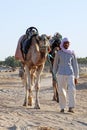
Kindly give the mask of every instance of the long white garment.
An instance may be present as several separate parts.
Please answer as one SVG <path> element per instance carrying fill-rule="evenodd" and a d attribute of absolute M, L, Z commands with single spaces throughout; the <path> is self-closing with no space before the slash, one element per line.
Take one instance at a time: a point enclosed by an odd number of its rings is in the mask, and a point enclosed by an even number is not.
<path fill-rule="evenodd" d="M 64 109 L 66 107 L 67 101 L 67 93 L 68 91 L 69 105 L 68 103 L 69 107 L 70 107 L 74 108 L 75 106 L 75 100 L 76 94 L 76 90 L 74 82 L 74 76 L 70 75 L 69 76 L 65 75 L 57 75 L 58 84 L 59 98 L 59 104 L 61 109 Z"/>

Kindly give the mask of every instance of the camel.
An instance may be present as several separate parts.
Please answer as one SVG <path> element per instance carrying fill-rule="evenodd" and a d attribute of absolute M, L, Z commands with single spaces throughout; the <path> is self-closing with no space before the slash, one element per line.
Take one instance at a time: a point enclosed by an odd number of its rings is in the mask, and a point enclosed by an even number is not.
<path fill-rule="evenodd" d="M 62 36 L 58 33 L 56 33 L 52 38 L 50 41 L 51 47 L 51 51 L 49 53 L 48 57 L 48 61 L 50 64 L 50 70 L 52 74 L 52 80 L 53 92 L 54 96 L 53 94 L 53 100 L 59 102 L 58 89 L 58 82 L 56 78 L 56 76 L 53 72 L 53 64 L 55 56 L 55 55 L 60 48 L 60 45 Z"/>
<path fill-rule="evenodd" d="M 35 90 L 35 99 L 34 108 L 36 109 L 40 109 L 39 97 L 40 81 L 41 72 L 43 71 L 44 67 L 47 57 L 48 54 L 50 49 L 49 36 L 48 36 L 44 34 L 40 36 L 39 35 L 35 35 L 32 37 L 31 44 L 29 48 L 28 53 L 26 55 L 24 54 L 23 53 L 24 57 L 25 57 L 23 63 L 22 61 L 24 68 L 24 77 L 23 82 L 26 90 L 25 95 L 24 103 L 23 106 L 32 106 L 33 104 L 33 95 L 32 90 L 34 86 Z"/>

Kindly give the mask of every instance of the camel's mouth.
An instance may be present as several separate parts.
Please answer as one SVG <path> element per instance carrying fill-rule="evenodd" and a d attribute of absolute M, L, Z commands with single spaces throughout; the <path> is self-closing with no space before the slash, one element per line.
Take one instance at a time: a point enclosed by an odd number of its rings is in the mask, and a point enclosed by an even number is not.
<path fill-rule="evenodd" d="M 40 50 L 45 50 L 49 47 L 44 45 L 40 47 Z"/>
<path fill-rule="evenodd" d="M 47 52 L 48 54 L 48 49 L 49 47 L 45 45 L 44 45 L 40 47 L 40 51 L 43 52 Z"/>

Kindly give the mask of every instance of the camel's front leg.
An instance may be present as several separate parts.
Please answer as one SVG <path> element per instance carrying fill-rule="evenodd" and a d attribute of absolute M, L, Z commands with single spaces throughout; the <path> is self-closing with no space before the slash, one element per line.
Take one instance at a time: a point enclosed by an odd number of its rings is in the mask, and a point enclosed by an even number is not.
<path fill-rule="evenodd" d="M 37 75 L 36 79 L 35 88 L 36 95 L 35 106 L 34 108 L 36 109 L 40 109 L 39 96 L 40 83 L 40 76 L 43 69 L 43 66 L 40 66 L 37 71 Z"/>
<path fill-rule="evenodd" d="M 39 94 L 39 89 L 40 87 L 38 82 L 35 86 L 36 97 L 35 102 L 35 107 L 33 108 L 38 109 L 40 109 L 39 96 L 38 98 Z"/>
<path fill-rule="evenodd" d="M 26 106 L 30 105 L 31 107 L 32 105 L 32 97 L 31 84 L 31 78 L 29 69 L 27 65 L 25 65 L 25 79 L 26 83 L 25 81 L 26 92 L 24 104 Z"/>

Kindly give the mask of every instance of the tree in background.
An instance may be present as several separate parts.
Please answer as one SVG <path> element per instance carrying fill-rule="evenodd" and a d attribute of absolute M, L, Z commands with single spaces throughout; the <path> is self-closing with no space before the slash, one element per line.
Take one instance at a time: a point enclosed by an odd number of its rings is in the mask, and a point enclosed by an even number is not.
<path fill-rule="evenodd" d="M 77 59 L 79 64 L 87 64 L 87 57 L 85 58 L 79 58 Z"/>
<path fill-rule="evenodd" d="M 6 58 L 4 62 L 4 65 L 14 67 L 19 67 L 21 63 L 17 60 L 16 61 L 14 56 L 10 56 Z"/>

